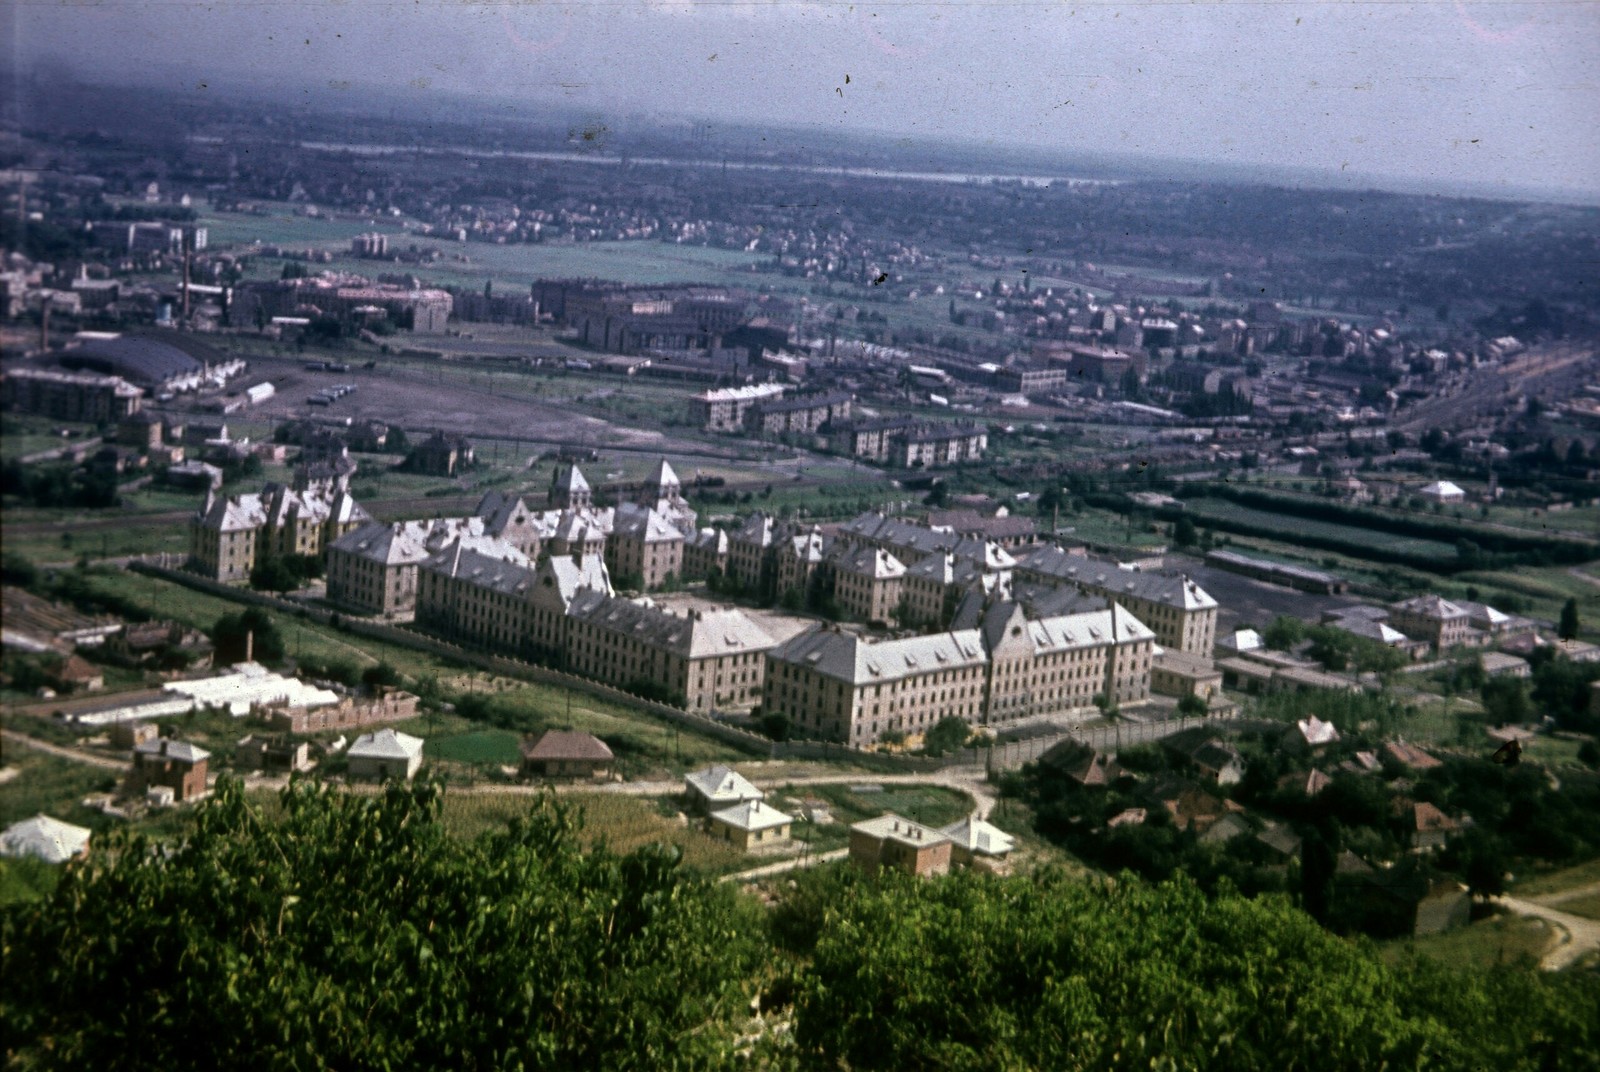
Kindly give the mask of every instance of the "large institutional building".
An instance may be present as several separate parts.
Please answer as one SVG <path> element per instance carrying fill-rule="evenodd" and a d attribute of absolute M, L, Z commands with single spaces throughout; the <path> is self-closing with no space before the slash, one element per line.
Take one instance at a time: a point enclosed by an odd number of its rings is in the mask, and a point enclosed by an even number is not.
<path fill-rule="evenodd" d="M 189 526 L 190 568 L 215 581 L 232 582 L 247 579 L 253 569 L 267 558 L 289 554 L 318 555 L 347 533 L 371 521 L 370 515 L 344 490 L 322 484 L 300 491 L 280 484 L 268 484 L 262 493 L 219 498 L 210 492 Z"/>
<path fill-rule="evenodd" d="M 769 651 L 764 711 L 787 716 L 804 733 L 862 748 L 890 734 L 922 734 L 949 716 L 974 725 L 1001 727 L 1039 716 L 1085 717 L 1098 711 L 1096 697 L 1118 704 L 1147 700 L 1156 636 L 1123 607 L 1032 619 L 1020 604 L 1003 600 L 990 604 L 976 627 L 874 643 L 834 629 L 815 629 Z"/>

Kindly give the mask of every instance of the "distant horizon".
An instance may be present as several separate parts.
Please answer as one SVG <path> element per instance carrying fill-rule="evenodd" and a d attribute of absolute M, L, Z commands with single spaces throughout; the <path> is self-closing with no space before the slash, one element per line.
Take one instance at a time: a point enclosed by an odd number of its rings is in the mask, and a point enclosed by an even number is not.
<path fill-rule="evenodd" d="M 563 105 L 600 121 L 646 110 L 730 123 L 1054 152 L 1139 162 L 1186 161 L 1225 168 L 1280 169 L 1337 189 L 1374 183 L 1413 189 L 1600 199 L 1600 3 L 1537 4 L 1515 0 L 1453 0 L 1168 4 L 1119 6 L 1097 0 L 1070 7 L 1048 0 L 899 0 L 881 5 L 835 0 L 667 0 L 444 3 L 369 6 L 325 0 L 268 0 L 248 5 L 135 1 L 106 5 L 11 4 L 5 9 L 18 67 L 65 66 L 80 77 L 132 83 L 163 81 L 198 94 L 264 82 L 311 101 L 359 84 L 425 101 L 449 92 L 529 108 Z"/>
<path fill-rule="evenodd" d="M 625 126 L 642 119 L 660 128 L 722 125 L 723 132 L 755 137 L 762 130 L 815 136 L 828 141 L 852 143 L 858 152 L 875 140 L 883 140 L 881 167 L 957 173 L 976 169 L 1044 178 L 1195 182 L 1315 189 L 1348 193 L 1363 192 L 1592 207 L 1600 204 L 1600 189 L 1562 188 L 1547 184 L 1498 184 L 1485 180 L 1444 180 L 1392 174 L 1331 170 L 1310 165 L 1235 161 L 1124 152 L 1104 152 L 1018 141 L 981 140 L 968 136 L 859 127 L 833 128 L 812 124 L 693 114 L 679 111 L 634 109 L 610 121 Z M 325 87 L 298 87 L 240 78 L 231 85 L 206 85 L 207 94 L 235 102 L 279 98 L 309 89 L 327 99 L 306 105 L 315 114 L 334 115 L 334 103 L 343 97 L 341 111 L 378 116 L 386 98 L 398 98 L 403 91 L 389 84 L 351 80 L 335 95 Z M 562 122 L 598 117 L 561 100 L 534 101 L 482 96 L 467 90 L 445 90 L 435 97 L 477 100 L 494 105 L 495 121 L 521 121 L 538 130 L 542 121 L 552 130 Z M 97 90 L 132 88 L 169 93 L 188 91 L 191 87 L 170 84 L 181 74 L 175 69 L 151 80 L 134 82 L 103 72 L 71 71 L 75 83 Z M 34 79 L 47 82 L 60 76 L 67 63 L 47 55 L 30 70 L 0 71 L 0 80 Z M 904 153 L 931 152 L 943 159 L 905 161 Z M 630 155 L 626 147 L 606 146 L 595 151 L 604 155 Z M 446 139 L 417 143 L 441 149 L 453 148 Z M 979 158 L 987 150 L 999 159 L 986 162 Z"/>

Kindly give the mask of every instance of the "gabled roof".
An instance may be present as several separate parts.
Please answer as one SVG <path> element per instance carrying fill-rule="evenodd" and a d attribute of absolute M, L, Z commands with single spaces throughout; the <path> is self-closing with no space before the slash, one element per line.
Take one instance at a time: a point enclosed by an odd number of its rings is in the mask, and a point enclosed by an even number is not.
<path fill-rule="evenodd" d="M 939 832 L 957 844 L 976 854 L 995 857 L 1004 856 L 1013 850 L 1015 843 L 1014 837 L 974 815 L 942 828 Z"/>
<path fill-rule="evenodd" d="M 1321 720 L 1314 714 L 1296 722 L 1295 731 L 1305 743 L 1312 745 L 1321 745 L 1333 743 L 1341 739 L 1338 731 L 1332 724 Z"/>
<path fill-rule="evenodd" d="M 667 460 L 663 456 L 653 468 L 647 480 L 647 485 L 651 487 L 664 490 L 669 488 L 676 489 L 681 488 L 681 482 Z"/>
<path fill-rule="evenodd" d="M 402 733 L 392 728 L 386 728 L 358 737 L 347 752 L 348 756 L 358 758 L 409 760 L 421 756 L 424 743 L 422 739 Z"/>
<path fill-rule="evenodd" d="M 576 491 L 590 491 L 591 487 L 577 465 L 559 467 L 553 481 L 553 486 L 556 490 L 569 492 Z"/>
<path fill-rule="evenodd" d="M 614 633 L 628 635 L 654 648 L 692 659 L 766 650 L 773 646 L 772 638 L 752 619 L 740 610 L 691 611 L 682 617 L 647 602 L 583 593 L 573 600 L 568 612 L 571 619 Z"/>
<path fill-rule="evenodd" d="M 622 503 L 616 508 L 612 534 L 649 543 L 679 541 L 683 539 L 683 534 L 672 524 L 670 520 L 655 509 L 630 503 Z"/>
<path fill-rule="evenodd" d="M 713 803 L 764 799 L 765 793 L 734 769 L 723 765 L 715 765 L 708 768 L 693 772 L 684 777 L 687 787 Z"/>
<path fill-rule="evenodd" d="M 762 512 L 757 512 L 748 516 L 732 537 L 732 541 L 766 548 L 776 539 L 777 523 L 773 517 Z"/>
<path fill-rule="evenodd" d="M 1469 612 L 1454 603 L 1434 594 L 1424 594 L 1394 605 L 1395 609 L 1420 617 L 1443 621 L 1467 617 Z"/>
<path fill-rule="evenodd" d="M 430 556 L 426 545 L 427 531 L 423 523 L 412 521 L 389 523 L 369 523 L 347 533 L 332 544 L 332 549 L 384 565 L 417 564 Z"/>
<path fill-rule="evenodd" d="M 587 733 L 571 731 L 549 730 L 542 734 L 537 740 L 524 742 L 521 750 L 526 759 L 551 761 L 574 760 L 604 762 L 613 760 L 614 756 L 609 747 L 597 737 Z"/>
<path fill-rule="evenodd" d="M 136 753 L 149 756 L 169 758 L 181 763 L 194 764 L 210 758 L 209 752 L 191 743 L 172 739 L 158 737 L 137 744 L 134 749 Z"/>
<path fill-rule="evenodd" d="M 1387 742 L 1382 746 L 1385 753 L 1399 763 L 1415 770 L 1426 770 L 1441 766 L 1441 762 L 1430 754 L 1402 739 L 1398 739 L 1391 742 Z"/>
<path fill-rule="evenodd" d="M 817 629 L 796 636 L 769 651 L 769 659 L 806 668 L 821 675 L 855 685 L 884 683 L 925 673 L 983 666 L 987 659 L 978 630 L 965 630 L 868 643 L 853 634 Z"/>
<path fill-rule="evenodd" d="M 88 829 L 41 814 L 13 824 L 0 833 L 0 855 L 14 857 L 33 856 L 51 863 L 61 863 L 87 850 L 93 832 Z"/>
<path fill-rule="evenodd" d="M 850 549 L 840 547 L 836 553 L 835 566 L 840 571 L 870 578 L 874 580 L 893 580 L 904 576 L 906 568 L 893 554 L 885 550 L 869 547 Z"/>
<path fill-rule="evenodd" d="M 792 817 L 758 800 L 749 800 L 729 808 L 713 812 L 710 817 L 714 821 L 746 831 L 763 830 L 787 825 L 793 822 Z"/>
<path fill-rule="evenodd" d="M 463 545 L 464 541 L 458 538 L 445 545 L 421 564 L 421 569 L 455 578 L 476 587 L 489 589 L 508 595 L 526 596 L 532 591 L 535 581 L 535 572 L 526 556 L 509 545 L 501 543 L 495 554 Z"/>
<path fill-rule="evenodd" d="M 1460 829 L 1460 823 L 1448 816 L 1430 802 L 1416 802 L 1413 807 L 1413 819 L 1416 831 L 1420 833 L 1430 833 L 1435 832 L 1444 833 L 1453 832 Z"/>

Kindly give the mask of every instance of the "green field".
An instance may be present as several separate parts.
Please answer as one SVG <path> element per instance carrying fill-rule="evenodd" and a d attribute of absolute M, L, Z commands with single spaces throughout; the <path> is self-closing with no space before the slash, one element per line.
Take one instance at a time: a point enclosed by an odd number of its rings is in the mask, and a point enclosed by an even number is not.
<path fill-rule="evenodd" d="M 1562 912 L 1594 920 L 1600 920 L 1600 893 L 1597 893 L 1560 902 L 1550 906 Z"/>
<path fill-rule="evenodd" d="M 1551 944 L 1554 934 L 1550 926 L 1541 920 L 1512 916 L 1499 916 L 1444 933 L 1386 943 L 1383 947 L 1385 959 L 1393 963 L 1411 953 L 1458 967 L 1483 970 L 1499 965 L 1538 960 Z"/>
<path fill-rule="evenodd" d="M 416 245 L 438 249 L 444 257 L 433 264 L 397 265 L 336 255 L 332 264 L 321 267 L 371 274 L 377 271 L 406 271 L 432 284 L 481 286 L 486 279 L 522 283 L 541 278 L 593 277 L 648 285 L 673 282 L 705 282 L 753 286 L 770 277 L 754 275 L 748 268 L 770 258 L 742 252 L 646 240 L 581 243 L 523 243 L 503 245 L 480 242 L 461 243 L 442 236 L 423 235 L 403 229 L 396 220 L 327 219 L 298 216 L 290 206 L 272 206 L 266 216 L 205 210 L 202 217 L 212 246 L 261 244 L 329 249 L 337 254 L 347 251 L 351 237 L 372 231 L 389 234 L 392 247 Z"/>
<path fill-rule="evenodd" d="M 510 731 L 494 729 L 476 729 L 451 735 L 437 735 L 426 740 L 424 752 L 426 757 L 474 765 L 516 765 L 520 762 L 519 735 Z"/>
<path fill-rule="evenodd" d="M 0 828 L 41 813 L 94 830 L 108 829 L 115 821 L 94 810 L 81 806 L 84 796 L 111 790 L 119 780 L 117 772 L 32 750 L 8 740 L 5 745 L 7 769 L 16 769 L 17 774 L 0 784 Z"/>
<path fill-rule="evenodd" d="M 1512 892 L 1519 898 L 1531 898 L 1583 888 L 1600 882 L 1600 860 L 1594 860 L 1581 865 L 1538 875 L 1524 876 L 1517 881 Z"/>
<path fill-rule="evenodd" d="M 1309 519 L 1259 510 L 1223 499 L 1201 498 L 1188 500 L 1185 511 L 1202 527 L 1209 521 L 1222 522 L 1230 521 L 1257 527 L 1267 532 L 1279 531 L 1290 537 L 1300 535 L 1340 540 L 1356 548 L 1370 548 L 1375 552 L 1400 553 L 1434 560 L 1442 564 L 1454 563 L 1457 558 L 1455 547 L 1442 541 L 1403 536 L 1349 525 Z"/>

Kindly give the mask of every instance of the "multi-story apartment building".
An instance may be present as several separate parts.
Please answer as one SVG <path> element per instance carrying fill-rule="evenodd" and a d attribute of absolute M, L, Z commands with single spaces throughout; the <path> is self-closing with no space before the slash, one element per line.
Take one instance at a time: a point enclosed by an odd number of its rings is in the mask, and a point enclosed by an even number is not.
<path fill-rule="evenodd" d="M 775 578 L 774 550 L 781 535 L 781 527 L 778 521 L 769 515 L 759 512 L 749 516 L 741 527 L 730 534 L 726 572 L 729 578 L 750 591 L 763 595 L 770 594 Z"/>
<path fill-rule="evenodd" d="M 852 548 L 841 545 L 829 557 L 828 563 L 832 577 L 832 594 L 841 613 L 848 617 L 872 623 L 887 623 L 897 618 L 906 567 L 891 553 L 880 548 Z"/>
<path fill-rule="evenodd" d="M 841 420 L 830 422 L 827 428 L 830 451 L 910 469 L 958 464 L 981 459 L 987 448 L 987 430 L 980 425 L 962 424 L 922 423 L 906 417 L 888 417 L 857 421 Z"/>
<path fill-rule="evenodd" d="M 259 562 L 269 557 L 292 554 L 321 555 L 327 546 L 372 518 L 346 491 L 320 487 L 298 490 L 271 483 L 260 494 L 219 497 L 209 492 L 200 510 L 192 517 L 189 527 L 190 568 L 211 579 L 228 582 L 246 579 Z"/>
<path fill-rule="evenodd" d="M 961 598 L 968 592 L 977 591 L 988 597 L 1004 598 L 1010 593 L 1010 570 L 988 570 L 978 561 L 945 552 L 928 556 L 907 569 L 901 589 L 905 615 L 902 625 L 916 625 L 926 629 L 946 628 Z"/>
<path fill-rule="evenodd" d="M 328 600 L 354 610 L 391 616 L 415 611 L 418 567 L 429 555 L 426 524 L 419 522 L 396 522 L 391 524 L 371 523 L 344 535 L 329 546 L 326 571 Z"/>
<path fill-rule="evenodd" d="M 605 546 L 605 559 L 614 578 L 634 578 L 645 590 L 659 588 L 670 579 L 681 577 L 684 569 L 685 537 L 667 518 L 652 507 L 623 503 L 616 508 L 612 529 Z"/>
<path fill-rule="evenodd" d="M 13 368 L 0 375 L 0 404 L 7 409 L 40 414 L 54 419 L 83 421 L 100 423 L 121 420 L 139 411 L 144 391 L 120 377 L 83 372 L 79 373 L 39 368 Z"/>
<path fill-rule="evenodd" d="M 745 412 L 745 425 L 754 435 L 766 437 L 787 435 L 814 434 L 831 421 L 845 421 L 849 419 L 853 397 L 847 392 L 814 392 L 786 398 L 781 397 L 757 401 Z"/>
<path fill-rule="evenodd" d="M 758 404 L 778 400 L 786 389 L 780 384 L 760 384 L 748 386 L 714 389 L 692 396 L 689 401 L 690 421 L 707 431 L 737 432 L 744 430 L 748 414 Z"/>
<path fill-rule="evenodd" d="M 1467 641 L 1471 632 L 1471 616 L 1467 610 L 1448 600 L 1432 594 L 1420 596 L 1392 605 L 1389 611 L 1389 621 L 1409 637 L 1426 641 L 1438 654 Z"/>
<path fill-rule="evenodd" d="M 1052 586 L 1071 585 L 1084 592 L 1117 601 L 1154 631 L 1161 647 L 1209 657 L 1215 644 L 1218 603 L 1195 582 L 1179 574 L 1121 570 L 1114 564 L 1050 547 L 1042 547 L 1018 561 L 1016 568 L 1018 578 Z"/>
<path fill-rule="evenodd" d="M 714 570 L 721 574 L 726 574 L 730 548 L 730 542 L 727 532 L 710 527 L 701 529 L 684 542 L 682 576 L 686 580 L 707 578 Z"/>
<path fill-rule="evenodd" d="M 746 708 L 761 700 L 765 669 L 764 655 L 774 642 L 753 620 L 738 610 L 692 612 L 682 617 L 645 602 L 636 602 L 587 591 L 579 593 L 567 611 L 566 667 L 570 672 L 625 688 L 643 688 L 661 693 L 671 702 L 690 711 L 707 712 L 728 708 Z"/>
<path fill-rule="evenodd" d="M 458 537 L 429 556 L 419 567 L 416 606 L 416 623 L 462 643 L 517 654 L 527 654 L 532 648 L 530 598 L 536 588 L 537 575 L 530 560 L 506 543 L 493 550 L 473 546 Z"/>
<path fill-rule="evenodd" d="M 1125 609 L 1114 604 L 1106 609 L 1031 620 L 1017 603 L 992 603 L 976 628 L 873 643 L 837 630 L 821 629 L 802 634 L 769 651 L 764 711 L 787 716 L 804 733 L 864 748 L 889 733 L 920 734 L 947 717 L 958 717 L 972 725 L 1001 726 L 1040 716 L 1082 717 L 1094 711 L 1097 696 L 1120 705 L 1148 699 L 1155 634 Z"/>
<path fill-rule="evenodd" d="M 803 599 L 812 595 L 822 579 L 830 543 L 815 526 L 810 530 L 783 538 L 774 544 L 776 555 L 776 591 L 781 594 L 795 591 Z"/>

